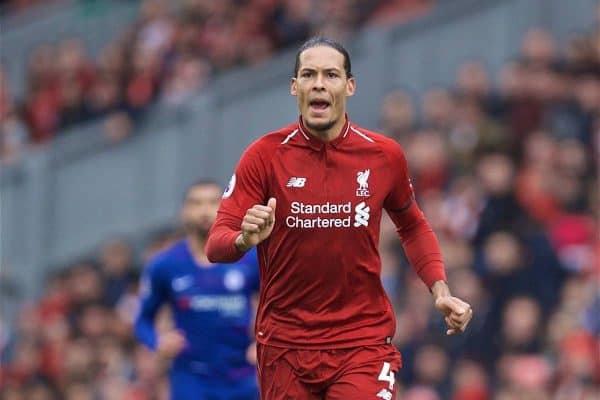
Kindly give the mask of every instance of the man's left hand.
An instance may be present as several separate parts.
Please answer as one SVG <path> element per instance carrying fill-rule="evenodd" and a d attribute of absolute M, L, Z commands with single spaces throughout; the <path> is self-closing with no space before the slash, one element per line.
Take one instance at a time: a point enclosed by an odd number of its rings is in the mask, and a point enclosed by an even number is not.
<path fill-rule="evenodd" d="M 459 298 L 451 296 L 449 289 L 446 283 L 442 281 L 438 281 L 431 288 L 434 295 L 436 309 L 444 315 L 447 328 L 446 335 L 452 335 L 464 332 L 473 315 L 473 311 L 470 305 Z"/>
<path fill-rule="evenodd" d="M 445 321 L 448 328 L 446 332 L 447 335 L 451 335 L 464 332 L 473 315 L 472 307 L 467 303 L 456 297 L 450 296 L 444 296 L 436 299 L 435 306 L 445 317 Z"/>

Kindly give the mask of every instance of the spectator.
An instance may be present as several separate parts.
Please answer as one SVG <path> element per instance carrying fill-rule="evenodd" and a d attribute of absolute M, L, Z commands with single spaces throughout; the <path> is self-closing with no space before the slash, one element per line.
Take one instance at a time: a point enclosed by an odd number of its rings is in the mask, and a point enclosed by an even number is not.
<path fill-rule="evenodd" d="M 394 90 L 386 95 L 382 103 L 381 122 L 381 131 L 385 134 L 395 139 L 403 145 L 407 145 L 408 136 L 416 128 L 416 112 L 414 103 L 410 95 L 401 90 Z"/>
<path fill-rule="evenodd" d="M 527 296 L 518 296 L 512 298 L 505 304 L 502 315 L 501 332 L 500 332 L 502 344 L 501 345 L 503 352 L 521 353 L 538 353 L 541 349 L 540 334 L 543 329 L 542 322 L 542 312 L 541 308 L 535 299 Z"/>
<path fill-rule="evenodd" d="M 104 299 L 109 306 L 115 306 L 126 291 L 129 285 L 138 280 L 138 268 L 134 265 L 133 254 L 133 250 L 126 241 L 117 239 L 112 239 L 103 245 L 100 254 L 101 267 L 104 281 Z"/>
<path fill-rule="evenodd" d="M 29 133 L 19 114 L 15 100 L 12 95 L 7 77 L 4 70 L 0 67 L 0 163 L 9 164 L 13 164 L 19 161 L 29 139 Z"/>
<path fill-rule="evenodd" d="M 407 157 L 411 167 L 411 178 L 416 191 L 424 196 L 430 191 L 442 190 L 448 182 L 451 174 L 449 154 L 444 138 L 438 131 L 431 130 L 429 131 L 422 131 L 418 134 L 412 136 L 406 147 Z"/>
<path fill-rule="evenodd" d="M 433 88 L 425 92 L 422 98 L 423 122 L 424 126 L 429 128 L 438 130 L 442 132 L 447 132 L 451 127 L 453 125 L 455 112 L 455 100 L 449 91 L 441 88 Z"/>
<path fill-rule="evenodd" d="M 489 379 L 483 366 L 473 361 L 466 359 L 462 359 L 457 362 L 452 373 L 452 377 L 454 390 L 450 398 L 453 400 L 486 400 L 490 398 L 490 384 Z"/>
<path fill-rule="evenodd" d="M 476 244 L 481 244 L 493 230 L 505 229 L 524 224 L 526 220 L 513 192 L 513 184 L 515 173 L 515 165 L 507 156 L 500 154 L 490 154 L 482 157 L 478 162 L 476 167 L 480 184 L 482 189 L 485 194 L 484 198 L 485 204 L 479 216 L 479 226 L 474 238 Z"/>

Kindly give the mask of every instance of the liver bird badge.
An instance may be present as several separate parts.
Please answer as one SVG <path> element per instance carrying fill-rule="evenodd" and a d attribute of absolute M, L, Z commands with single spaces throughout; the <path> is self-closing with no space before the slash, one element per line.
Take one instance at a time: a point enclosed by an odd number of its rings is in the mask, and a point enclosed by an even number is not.
<path fill-rule="evenodd" d="M 366 169 L 366 170 L 358 172 L 356 180 L 359 186 L 358 187 L 356 191 L 356 195 L 361 197 L 365 197 L 370 195 L 368 188 L 369 187 L 368 182 L 368 181 L 370 174 L 370 169 Z"/>

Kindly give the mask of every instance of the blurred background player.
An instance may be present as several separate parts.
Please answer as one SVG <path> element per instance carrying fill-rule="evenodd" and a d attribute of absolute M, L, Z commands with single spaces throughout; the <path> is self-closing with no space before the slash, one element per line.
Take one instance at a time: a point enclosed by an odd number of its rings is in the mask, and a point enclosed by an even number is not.
<path fill-rule="evenodd" d="M 217 183 L 210 181 L 203 181 L 193 184 L 186 194 L 180 216 L 187 236 L 156 256 L 146 269 L 142 282 L 141 296 L 142 304 L 135 322 L 135 335 L 140 341 L 166 359 L 173 359 L 170 373 L 171 399 L 217 400 L 255 400 L 258 396 L 253 356 L 255 347 L 250 337 L 253 318 L 253 296 L 258 290 L 258 272 L 255 253 L 249 253 L 235 264 L 214 264 L 209 262 L 204 251 L 206 236 L 215 219 L 222 191 Z M 154 325 L 158 310 L 165 304 L 169 304 L 174 319 L 174 329 L 158 333 Z"/>

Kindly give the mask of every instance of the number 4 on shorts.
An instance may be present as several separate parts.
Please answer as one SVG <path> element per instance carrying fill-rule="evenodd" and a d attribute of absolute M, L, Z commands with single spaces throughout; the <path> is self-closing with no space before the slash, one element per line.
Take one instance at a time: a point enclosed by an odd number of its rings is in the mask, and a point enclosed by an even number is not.
<path fill-rule="evenodd" d="M 379 375 L 378 380 L 388 382 L 389 384 L 389 389 L 392 390 L 395 382 L 395 376 L 393 371 L 391 371 L 390 367 L 390 363 L 384 361 L 382 369 Z"/>

